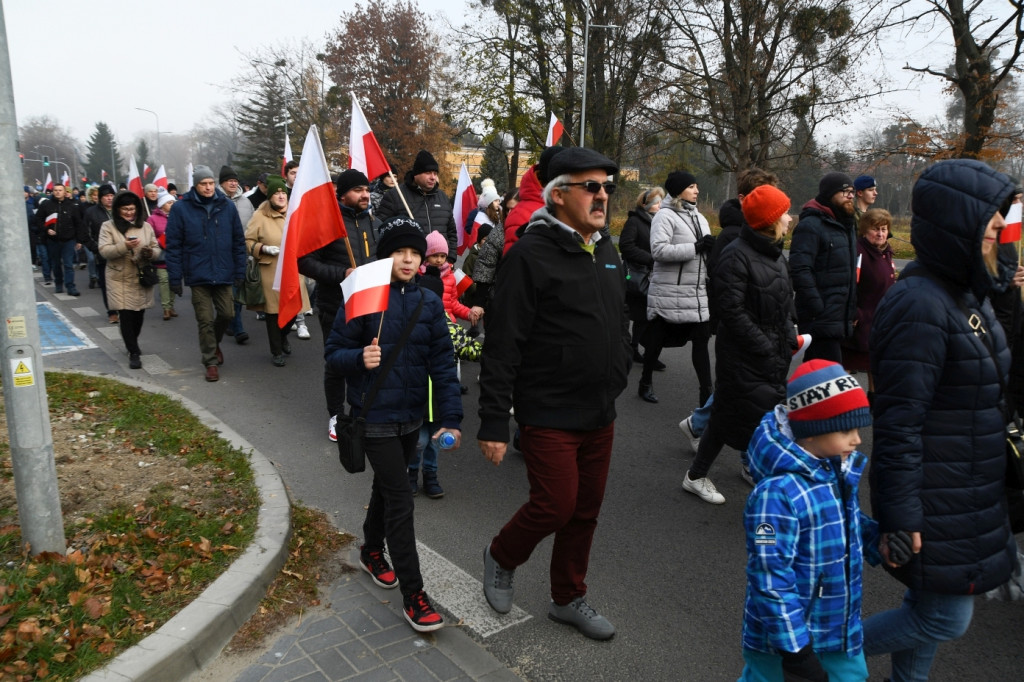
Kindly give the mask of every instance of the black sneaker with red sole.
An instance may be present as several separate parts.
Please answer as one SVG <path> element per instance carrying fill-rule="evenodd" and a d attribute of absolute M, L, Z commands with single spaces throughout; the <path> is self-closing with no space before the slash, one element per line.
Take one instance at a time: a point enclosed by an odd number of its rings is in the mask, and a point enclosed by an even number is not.
<path fill-rule="evenodd" d="M 367 550 L 361 547 L 360 560 L 360 565 L 362 569 L 370 575 L 375 584 L 382 588 L 389 589 L 396 587 L 399 583 L 396 575 L 384 556 L 382 550 Z"/>
<path fill-rule="evenodd" d="M 405 597 L 403 613 L 406 619 L 413 629 L 419 632 L 428 632 L 437 630 L 445 626 L 442 616 L 432 607 L 426 594 L 422 589 L 413 594 Z"/>

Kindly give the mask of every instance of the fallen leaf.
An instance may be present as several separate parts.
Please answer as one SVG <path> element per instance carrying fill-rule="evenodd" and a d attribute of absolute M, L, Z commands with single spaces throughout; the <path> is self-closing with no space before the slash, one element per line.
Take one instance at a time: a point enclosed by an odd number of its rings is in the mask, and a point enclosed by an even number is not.
<path fill-rule="evenodd" d="M 302 581 L 303 577 L 301 574 L 291 571 L 282 568 L 282 573 L 289 576 L 297 579 Z"/>
<path fill-rule="evenodd" d="M 107 600 L 102 600 L 95 597 L 91 597 L 82 605 L 88 617 L 95 620 L 110 612 L 110 602 Z"/>

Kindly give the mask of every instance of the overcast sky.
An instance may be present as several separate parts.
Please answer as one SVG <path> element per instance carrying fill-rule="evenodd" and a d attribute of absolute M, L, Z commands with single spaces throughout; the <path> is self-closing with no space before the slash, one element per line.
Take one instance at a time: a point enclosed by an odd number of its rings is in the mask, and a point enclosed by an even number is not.
<path fill-rule="evenodd" d="M 239 51 L 251 52 L 263 45 L 299 44 L 304 38 L 318 45 L 338 26 L 341 13 L 352 5 L 334 0 L 315 0 L 224 2 L 220 0 L 175 0 L 164 5 L 123 0 L 49 5 L 29 0 L 3 0 L 18 121 L 23 122 L 32 116 L 51 115 L 84 143 L 93 132 L 96 121 L 106 121 L 122 144 L 128 143 L 138 132 L 155 130 L 156 118 L 136 106 L 157 112 L 161 132 L 182 133 L 206 118 L 212 106 L 230 99 L 229 82 L 247 66 Z M 875 101 L 843 125 L 824 129 L 832 141 L 860 127 L 890 118 L 897 105 L 927 118 L 941 111 L 940 86 L 936 78 L 912 78 L 900 68 L 906 63 L 936 65 L 950 53 L 947 25 L 941 24 L 927 35 L 900 36 L 888 41 L 882 62 L 867 67 L 887 72 L 905 90 Z M 458 26 L 467 12 L 465 0 L 421 0 L 418 4 L 425 12 L 443 14 Z M 986 6 L 1000 0 L 982 0 Z"/>

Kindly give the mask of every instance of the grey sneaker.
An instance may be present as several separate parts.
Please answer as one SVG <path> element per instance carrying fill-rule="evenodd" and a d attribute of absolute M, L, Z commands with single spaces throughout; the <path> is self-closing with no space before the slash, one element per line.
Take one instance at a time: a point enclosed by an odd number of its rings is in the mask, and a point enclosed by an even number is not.
<path fill-rule="evenodd" d="M 698 449 L 700 441 L 700 437 L 695 434 L 692 425 L 692 415 L 679 422 L 679 427 L 680 429 L 688 439 L 693 452 L 696 453 Z"/>
<path fill-rule="evenodd" d="M 750 471 L 749 465 L 745 464 L 741 464 L 741 476 L 752 488 L 755 484 Z"/>
<path fill-rule="evenodd" d="M 693 493 L 703 500 L 712 504 L 724 504 L 725 498 L 716 488 L 709 478 L 705 477 L 694 480 L 690 478 L 689 471 L 687 471 L 682 483 L 682 488 L 686 491 Z"/>
<path fill-rule="evenodd" d="M 579 597 L 566 605 L 558 605 L 551 601 L 548 616 L 553 621 L 574 626 L 586 637 L 597 640 L 607 640 L 614 636 L 615 628 L 607 619 L 599 614 L 586 602 L 584 597 Z"/>
<path fill-rule="evenodd" d="M 502 568 L 493 557 L 490 552 L 489 543 L 484 552 L 484 575 L 483 586 L 485 598 L 493 609 L 500 613 L 507 613 L 512 609 L 513 595 L 513 584 L 515 571 Z"/>

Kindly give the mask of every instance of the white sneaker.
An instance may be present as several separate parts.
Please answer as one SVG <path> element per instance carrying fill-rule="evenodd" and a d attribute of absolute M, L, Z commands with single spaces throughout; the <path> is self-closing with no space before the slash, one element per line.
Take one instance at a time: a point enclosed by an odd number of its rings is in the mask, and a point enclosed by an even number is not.
<path fill-rule="evenodd" d="M 300 321 L 297 326 L 297 337 L 302 340 L 310 340 L 310 333 L 307 326 L 303 321 Z"/>
<path fill-rule="evenodd" d="M 329 437 L 330 441 L 335 442 L 337 441 L 336 425 L 337 421 L 337 416 L 332 416 L 329 421 Z"/>
<path fill-rule="evenodd" d="M 682 483 L 682 487 L 685 491 L 693 493 L 706 502 L 713 504 L 724 504 L 725 498 L 722 494 L 718 492 L 713 483 L 706 477 L 695 480 L 691 480 L 688 470 Z"/>
<path fill-rule="evenodd" d="M 698 449 L 700 441 L 700 437 L 696 435 L 692 427 L 692 415 L 679 422 L 679 427 L 687 438 L 694 453 L 696 453 Z"/>

